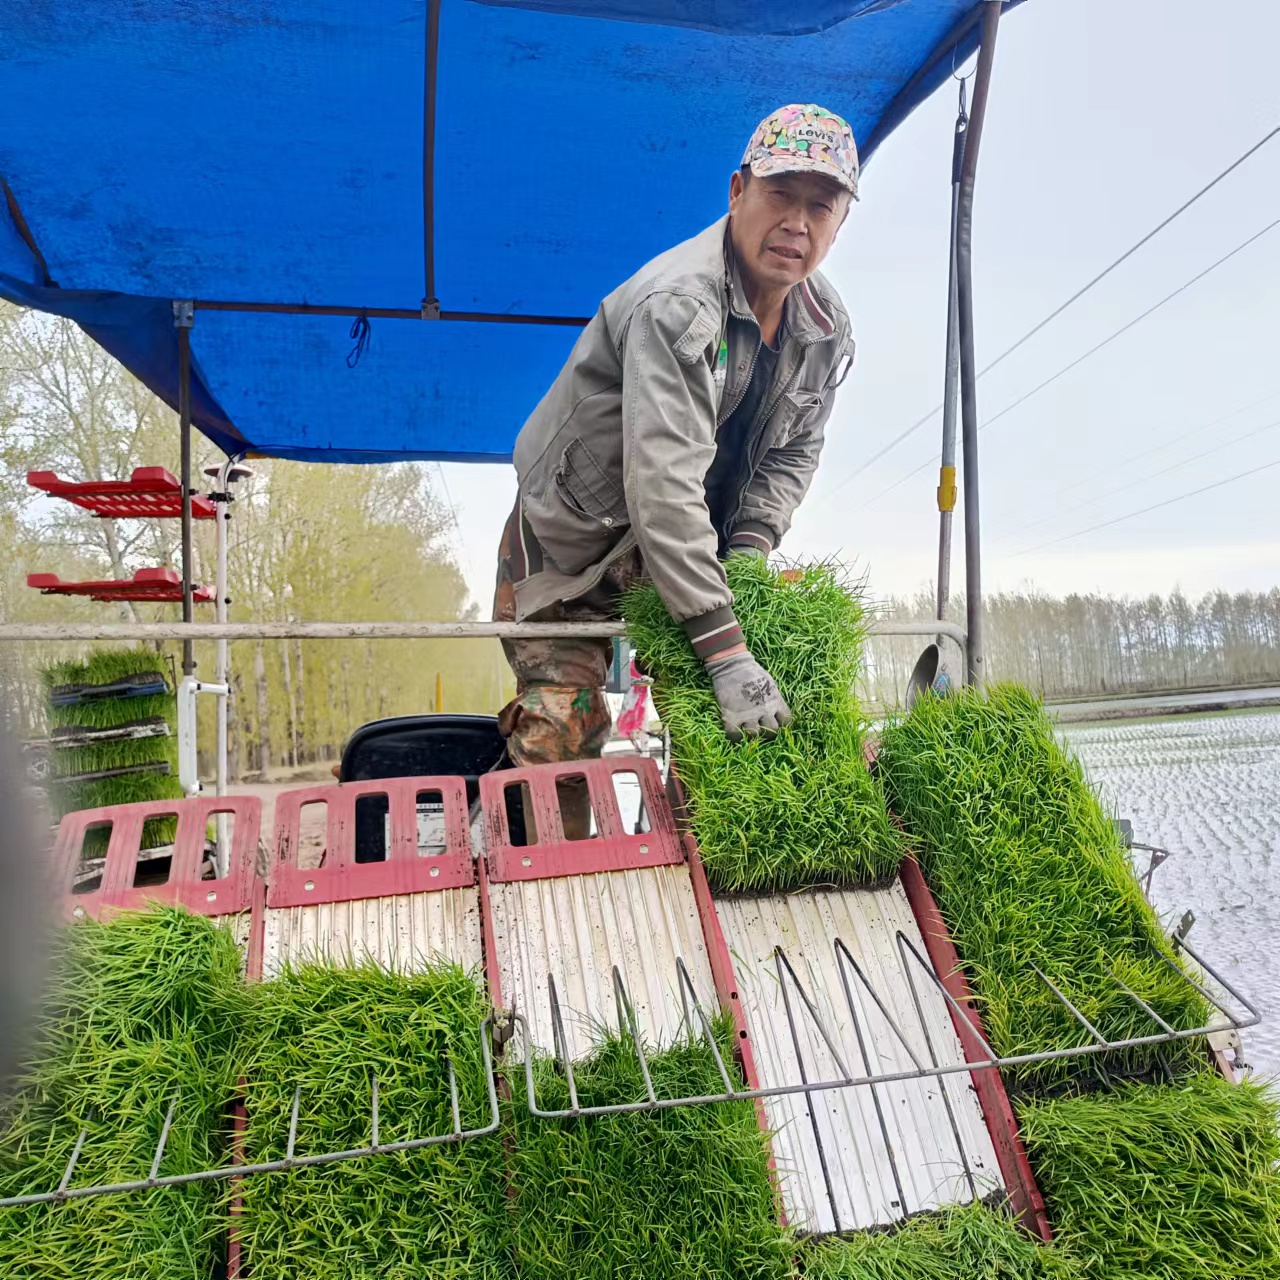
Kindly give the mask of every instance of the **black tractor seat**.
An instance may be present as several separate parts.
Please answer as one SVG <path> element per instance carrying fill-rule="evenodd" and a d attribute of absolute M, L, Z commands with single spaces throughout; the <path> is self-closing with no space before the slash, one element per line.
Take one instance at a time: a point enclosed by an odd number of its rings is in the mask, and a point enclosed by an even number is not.
<path fill-rule="evenodd" d="M 495 716 L 468 714 L 432 714 L 392 717 L 369 722 L 355 731 L 344 746 L 338 773 L 339 782 L 364 781 L 398 777 L 459 776 L 465 780 L 468 805 L 474 814 L 478 801 L 480 775 L 507 766 L 504 741 Z M 356 862 L 381 861 L 386 855 L 386 799 L 368 796 L 358 803 L 356 817 Z"/>

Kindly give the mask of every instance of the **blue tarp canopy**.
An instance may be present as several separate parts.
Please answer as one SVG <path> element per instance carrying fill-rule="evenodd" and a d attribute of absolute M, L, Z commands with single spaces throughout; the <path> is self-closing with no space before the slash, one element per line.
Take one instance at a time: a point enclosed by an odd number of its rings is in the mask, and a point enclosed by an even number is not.
<path fill-rule="evenodd" d="M 779 103 L 814 100 L 848 117 L 864 158 L 976 45 L 982 0 L 544 0 L 49 0 L 7 7 L 0 25 L 0 297 L 73 319 L 172 406 L 177 404 L 178 356 L 173 300 L 193 300 L 193 422 L 225 450 L 322 461 L 506 460 L 520 427 L 603 296 L 650 257 L 711 223 L 724 209 L 728 178 L 755 123 Z M 363 309 L 369 340 L 357 360 L 351 329 Z M 424 301 L 435 298 L 441 318 L 423 318 Z"/>

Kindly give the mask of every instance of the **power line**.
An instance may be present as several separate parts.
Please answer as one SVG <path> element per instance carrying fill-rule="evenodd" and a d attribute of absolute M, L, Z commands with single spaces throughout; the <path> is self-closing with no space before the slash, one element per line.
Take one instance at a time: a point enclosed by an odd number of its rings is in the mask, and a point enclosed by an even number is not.
<path fill-rule="evenodd" d="M 1151 505 L 1045 542 L 1015 554 L 1019 556 L 1027 555 L 1062 542 L 1071 540 L 1174 504 L 1260 473 L 1280 465 L 1280 458 L 1223 479 Z"/>
<path fill-rule="evenodd" d="M 1007 358 L 1093 288 L 1130 257 L 1159 234 L 1243 163 L 1280 133 L 1278 124 L 1233 161 L 1214 178 L 1066 300 L 1019 338 L 1008 348 L 977 373 L 979 379 Z M 940 403 L 884 446 L 869 459 L 853 470 L 823 498 L 824 503 L 842 488 L 930 421 L 943 407 Z"/>
<path fill-rule="evenodd" d="M 1016 399 L 983 423 L 981 429 L 985 429 L 1053 383 L 1144 320 L 1275 228 L 1280 225 L 1280 219 L 1276 219 L 1260 230 L 1146 310 L 1032 389 Z"/>
<path fill-rule="evenodd" d="M 1174 221 L 1256 152 L 1280 133 L 1280 125 L 1277 125 L 1236 159 L 1232 163 L 1114 261 L 987 365 L 979 373 L 979 377 L 994 368 L 1041 330 Z"/>
<path fill-rule="evenodd" d="M 1237 444 L 1280 426 L 1280 418 L 1270 422 L 1155 471 L 1132 478 L 1123 484 L 1100 494 L 1088 498 L 1065 509 L 1017 527 L 1008 535 L 1012 537 L 1022 532 L 1062 518 L 1085 507 L 1109 500 L 1122 493 Z"/>
<path fill-rule="evenodd" d="M 1010 403 L 980 425 L 979 430 L 984 430 L 1077 367 L 1234 257 L 1280 224 L 1280 219 L 1276 219 L 1250 237 L 1104 339 L 1033 388 Z M 937 455 L 898 479 L 864 505 L 869 507 L 938 460 Z"/>
<path fill-rule="evenodd" d="M 1127 456 L 1116 463 L 1116 468 L 1124 467 L 1148 457 L 1152 454 L 1162 452 L 1190 437 L 1210 428 L 1230 420 L 1280 396 L 1280 391 L 1275 391 L 1241 406 L 1226 414 L 1191 428 L 1170 439 L 1166 440 Z M 1092 472 L 1081 479 L 1058 490 L 1058 496 L 1064 496 L 1085 485 L 1093 483 L 1096 478 L 1096 472 Z"/>

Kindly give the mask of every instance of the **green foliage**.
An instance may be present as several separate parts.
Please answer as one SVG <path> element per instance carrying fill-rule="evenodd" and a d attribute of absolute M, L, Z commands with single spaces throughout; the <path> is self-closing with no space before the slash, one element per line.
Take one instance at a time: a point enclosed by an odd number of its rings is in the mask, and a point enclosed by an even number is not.
<path fill-rule="evenodd" d="M 895 873 L 903 847 L 889 820 L 880 785 L 869 773 L 863 757 L 865 722 L 852 695 L 867 620 L 859 595 L 829 565 L 808 566 L 794 581 L 784 580 L 757 557 L 733 556 L 725 567 L 750 652 L 771 672 L 794 715 L 791 724 L 771 740 L 751 739 L 735 744 L 725 736 L 710 681 L 681 628 L 671 618 L 653 586 L 642 585 L 629 592 L 622 607 L 641 663 L 655 678 L 654 703 L 671 732 L 680 776 L 691 798 L 693 826 L 710 881 L 720 890 L 776 891 L 832 882 L 844 884 L 882 881 Z"/>
<path fill-rule="evenodd" d="M 1078 1274 L 1073 1264 L 1056 1249 L 1036 1243 L 1004 1213 L 977 1202 L 910 1219 L 894 1232 L 861 1233 L 849 1239 L 809 1245 L 801 1255 L 802 1274 L 810 1280 L 1069 1280 Z"/>
<path fill-rule="evenodd" d="M 228 932 L 207 919 L 169 908 L 150 913 L 124 913 L 105 925 L 86 921 L 67 929 L 37 1048 L 6 1111 L 0 1145 L 0 1196 L 50 1190 L 58 1185 L 82 1126 L 89 1129 L 73 1186 L 146 1178 L 168 1108 L 176 1092 L 178 1100 L 160 1173 L 175 1175 L 226 1162 L 225 1113 L 234 1081 L 234 1038 L 243 1007 L 239 950 Z M 31 1280 L 208 1280 L 225 1231 L 225 1189 L 220 1183 L 0 1210 L 0 1274 Z"/>
<path fill-rule="evenodd" d="M 1178 1028 L 1204 1025 L 1209 1016 L 1204 1002 L 1165 961 L 1173 955 L 1138 885 L 1112 822 L 1086 781 L 1079 762 L 1060 746 L 1038 699 L 1017 685 L 997 685 L 986 694 L 965 689 L 948 698 L 922 697 L 911 715 L 890 724 L 884 732 L 878 764 L 892 805 L 918 846 L 923 867 L 979 997 L 988 1036 L 1002 1056 L 1087 1044 L 1089 1037 L 1031 968 L 1037 965 L 1110 1040 L 1159 1034 L 1159 1029 L 1115 983 L 1121 980 Z M 1185 1069 L 1203 1055 L 1203 1046 L 1185 1042 L 1106 1055 L 1111 1070 L 1140 1074 L 1157 1067 L 1159 1058 Z M 1085 1057 L 1027 1065 L 1005 1074 L 1023 1086 L 1045 1086 L 1096 1070 L 1096 1059 Z"/>
<path fill-rule="evenodd" d="M 781 1280 L 791 1274 L 792 1243 L 778 1224 L 764 1138 L 751 1103 L 729 1103 L 572 1120 L 544 1121 L 531 1117 L 519 1100 L 512 1113 L 512 1183 L 516 1212 L 516 1256 L 521 1280 L 573 1280 L 596 1276 L 613 1280 Z M 589 1060 L 574 1064 L 575 1082 L 582 1105 L 605 1105 L 642 1100 L 645 1086 L 629 1040 L 606 1037 Z M 722 1092 L 723 1084 L 708 1045 L 691 1040 L 649 1057 L 653 1085 L 660 1098 Z M 534 1067 L 541 1106 L 553 1109 L 570 1105 L 566 1080 L 553 1062 L 542 1058 Z M 732 1031 L 722 1024 L 718 1032 L 727 1059 Z M 512 1082 L 518 1099 L 523 1092 L 523 1076 Z"/>
<path fill-rule="evenodd" d="M 479 1128 L 489 1120 L 478 1032 L 488 1009 L 477 983 L 455 966 L 405 976 L 367 965 L 345 969 L 308 964 L 254 990 L 251 1043 L 246 1066 L 247 1158 L 252 1161 L 280 1159 L 285 1152 L 295 1085 L 302 1088 L 296 1148 L 299 1155 L 369 1145 L 372 1073 L 379 1077 L 380 1140 L 391 1142 L 447 1132 L 453 1129 L 444 1054 L 453 1056 L 464 1127 Z M 376 1276 L 388 1280 L 493 1280 L 508 1275 L 507 1206 L 501 1139 L 494 1137 L 246 1179 L 240 1230 L 250 1273 L 275 1280 L 353 1280 Z"/>
<path fill-rule="evenodd" d="M 1121 1085 L 1114 1093 L 1056 1098 L 1022 1106 L 1019 1121 L 1062 1248 L 1078 1260 L 1088 1280 L 1273 1280 L 1280 1275 L 1280 1120 L 1275 1095 L 1253 1083 L 1233 1085 L 1207 1072 L 1173 1086 Z"/>
<path fill-rule="evenodd" d="M 49 747 L 53 777 L 50 792 L 56 816 L 79 810 L 141 801 L 182 798 L 178 775 L 175 695 L 167 693 L 137 697 L 102 697 L 63 706 L 48 706 L 49 728 L 80 726 L 98 729 L 117 728 L 148 717 L 163 716 L 171 727 L 169 736 L 99 742 L 73 748 Z M 152 649 L 139 647 L 127 649 L 98 649 L 77 660 L 62 659 L 46 664 L 41 671 L 47 690 L 66 684 L 103 685 L 133 674 L 163 672 L 164 659 Z M 74 775 L 138 765 L 168 763 L 169 773 L 147 772 L 80 782 L 64 780 Z M 142 847 L 155 847 L 172 842 L 177 821 L 161 820 L 147 824 Z M 103 856 L 109 832 L 90 831 L 86 837 L 84 856 Z"/>

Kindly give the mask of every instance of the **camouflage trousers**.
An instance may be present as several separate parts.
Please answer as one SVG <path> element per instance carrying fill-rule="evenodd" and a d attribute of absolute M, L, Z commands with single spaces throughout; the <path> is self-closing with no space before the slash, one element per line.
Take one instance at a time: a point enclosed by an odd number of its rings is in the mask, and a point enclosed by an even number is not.
<path fill-rule="evenodd" d="M 612 643 L 606 639 L 503 640 L 503 649 L 516 678 L 516 697 L 499 712 L 499 729 L 506 739 L 509 758 L 517 767 L 599 757 L 611 733 L 612 721 L 603 691 L 612 655 Z M 517 503 L 505 525 L 499 550 L 493 618 L 500 621 L 516 621 L 515 587 L 544 556 Z M 621 594 L 643 571 L 638 552 L 610 566 L 600 584 L 582 597 L 552 605 L 526 620 L 543 622 L 616 620 Z M 582 838 L 588 833 L 590 814 L 585 785 L 573 789 L 572 804 L 562 788 L 562 812 L 567 838 Z"/>

